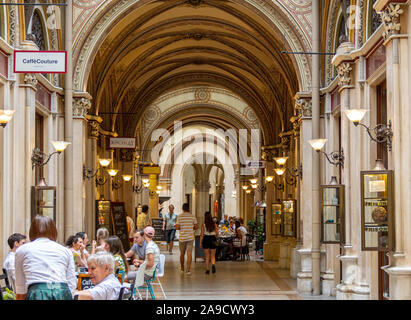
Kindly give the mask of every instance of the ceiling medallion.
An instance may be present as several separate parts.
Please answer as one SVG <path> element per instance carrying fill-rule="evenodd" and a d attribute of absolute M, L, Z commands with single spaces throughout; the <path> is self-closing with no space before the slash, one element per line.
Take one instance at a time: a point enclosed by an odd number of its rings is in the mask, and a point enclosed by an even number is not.
<path fill-rule="evenodd" d="M 202 0 L 188 0 L 189 4 L 193 5 L 194 6 L 198 6 L 204 1 Z"/>
<path fill-rule="evenodd" d="M 208 90 L 204 89 L 199 89 L 195 91 L 195 98 L 197 101 L 201 101 L 204 102 L 209 101 L 210 97 L 210 92 Z"/>

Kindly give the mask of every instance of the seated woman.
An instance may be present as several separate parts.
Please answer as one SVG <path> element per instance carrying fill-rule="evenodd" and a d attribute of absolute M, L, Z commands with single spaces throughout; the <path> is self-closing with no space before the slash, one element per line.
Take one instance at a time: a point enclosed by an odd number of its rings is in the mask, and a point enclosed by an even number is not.
<path fill-rule="evenodd" d="M 90 256 L 88 260 L 90 279 L 94 286 L 96 287 L 81 291 L 76 291 L 74 295 L 78 295 L 78 300 L 117 300 L 120 293 L 121 285 L 118 279 L 114 275 L 114 259 L 113 255 L 107 252 L 102 252 L 102 251 Z"/>
<path fill-rule="evenodd" d="M 80 235 L 73 235 L 75 236 L 70 236 L 68 240 L 66 241 L 66 245 L 70 250 L 72 252 L 75 264 L 77 270 L 81 267 L 87 267 L 87 261 L 84 252 L 85 247 L 83 243 L 83 240 Z"/>
<path fill-rule="evenodd" d="M 106 251 L 111 253 L 114 257 L 115 265 L 115 270 L 114 270 L 117 275 L 118 270 L 124 274 L 128 273 L 128 266 L 126 258 L 121 240 L 116 236 L 108 237 L 105 241 L 105 249 Z"/>

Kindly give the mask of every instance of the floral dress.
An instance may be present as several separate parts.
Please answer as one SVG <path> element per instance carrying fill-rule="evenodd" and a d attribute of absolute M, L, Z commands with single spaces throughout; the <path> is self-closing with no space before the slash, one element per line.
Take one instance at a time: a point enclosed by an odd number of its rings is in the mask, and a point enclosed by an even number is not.
<path fill-rule="evenodd" d="M 115 256 L 114 254 L 115 266 L 115 271 L 116 273 L 118 269 L 120 272 L 124 272 L 126 271 L 124 262 L 120 254 L 116 254 Z"/>

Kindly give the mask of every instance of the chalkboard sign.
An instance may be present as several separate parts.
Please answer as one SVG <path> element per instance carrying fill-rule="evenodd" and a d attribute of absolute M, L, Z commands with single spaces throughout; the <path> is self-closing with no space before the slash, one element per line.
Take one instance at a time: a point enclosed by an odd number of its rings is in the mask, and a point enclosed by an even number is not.
<path fill-rule="evenodd" d="M 80 290 L 86 290 L 94 287 L 94 286 L 91 281 L 90 276 L 89 274 L 79 274 L 78 277 L 78 285 L 77 289 Z"/>
<path fill-rule="evenodd" d="M 197 258 L 204 258 L 205 256 L 204 251 L 201 247 L 200 249 L 200 236 L 195 236 L 195 262 Z"/>
<path fill-rule="evenodd" d="M 153 240 L 156 241 L 165 241 L 165 234 L 163 230 L 162 231 L 163 223 L 163 219 L 159 218 L 152 218 L 152 226 L 155 230 L 155 234 Z"/>
<path fill-rule="evenodd" d="M 126 253 L 130 248 L 129 243 L 127 223 L 126 215 L 125 206 L 124 202 L 112 202 L 111 205 L 112 222 L 113 230 L 113 234 L 118 236 L 122 242 L 124 250 Z"/>
<path fill-rule="evenodd" d="M 96 231 L 97 233 L 97 229 L 104 227 L 108 230 L 110 234 L 112 234 L 112 230 L 111 226 L 112 224 L 110 215 L 111 211 L 111 203 L 110 201 L 102 200 L 96 200 Z"/>

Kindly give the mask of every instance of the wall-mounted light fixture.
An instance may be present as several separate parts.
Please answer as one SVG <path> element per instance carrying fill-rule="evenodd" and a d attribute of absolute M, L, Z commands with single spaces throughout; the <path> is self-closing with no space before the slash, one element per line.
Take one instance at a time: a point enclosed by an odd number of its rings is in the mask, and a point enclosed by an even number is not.
<path fill-rule="evenodd" d="M 144 188 L 149 188 L 150 184 L 149 179 L 142 179 L 142 183 L 138 184 L 133 184 L 132 189 L 133 187 L 133 192 L 138 193 L 136 194 L 141 194 L 143 192 Z"/>
<path fill-rule="evenodd" d="M 32 156 L 31 161 L 32 159 L 32 168 L 34 169 L 35 166 L 42 167 L 46 165 L 54 154 L 59 154 L 63 152 L 71 142 L 59 141 L 51 141 L 56 151 L 50 154 L 49 155 L 43 152 L 37 147 L 33 149 Z"/>
<path fill-rule="evenodd" d="M 312 147 L 316 152 L 320 152 L 324 154 L 329 163 L 336 166 L 341 166 L 339 167 L 344 168 L 344 159 L 345 159 L 343 150 L 341 147 L 341 151 L 334 151 L 329 154 L 328 154 L 321 150 L 324 146 L 327 141 L 327 139 L 313 139 L 315 140 L 310 140 L 308 141 Z"/>
<path fill-rule="evenodd" d="M 363 118 L 368 110 L 364 109 L 351 109 L 349 110 L 345 110 L 345 113 L 349 120 L 356 126 L 360 125 L 366 129 L 369 136 L 371 140 L 380 143 L 386 143 L 388 151 L 391 151 L 392 144 L 392 140 L 393 132 L 391 128 L 391 120 L 389 120 L 388 124 L 377 124 L 373 129 L 359 122 L 363 119 Z M 371 131 L 373 131 L 375 136 L 374 137 Z"/>
<path fill-rule="evenodd" d="M 4 128 L 6 127 L 6 126 L 12 118 L 15 112 L 15 110 L 0 110 L 0 126 Z"/>
<path fill-rule="evenodd" d="M 100 166 L 94 173 L 92 168 L 86 168 L 83 164 L 83 179 L 91 179 L 95 177 L 100 171 L 102 168 L 106 168 L 111 163 L 111 159 L 100 159 L 99 162 Z"/>
<path fill-rule="evenodd" d="M 286 183 L 290 185 L 296 185 L 297 178 L 298 176 L 301 180 L 302 178 L 302 166 L 301 164 L 299 168 L 293 168 L 291 169 L 287 167 L 278 168 L 274 169 L 277 175 L 281 177 L 282 176 L 283 176 Z"/>

